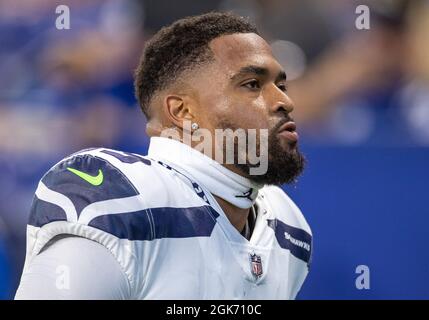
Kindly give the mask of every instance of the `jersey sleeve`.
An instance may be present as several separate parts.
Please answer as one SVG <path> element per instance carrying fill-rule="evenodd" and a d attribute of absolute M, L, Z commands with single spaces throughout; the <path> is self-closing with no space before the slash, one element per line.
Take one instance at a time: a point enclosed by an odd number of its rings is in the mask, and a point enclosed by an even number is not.
<path fill-rule="evenodd" d="M 68 300 L 81 299 L 101 300 L 112 299 L 117 300 L 130 298 L 130 287 L 127 277 L 118 262 L 108 250 L 100 244 L 90 240 L 79 237 L 68 236 L 57 240 L 48 246 L 38 255 L 33 259 L 22 276 L 19 287 L 15 296 L 15 300 L 53 300 L 64 299 Z"/>
<path fill-rule="evenodd" d="M 32 206 L 30 215 L 29 224 L 36 227 L 41 227 L 49 223 L 56 221 L 64 221 L 75 222 L 84 220 L 81 216 L 91 210 L 90 205 L 102 202 L 103 204 L 112 206 L 121 199 L 138 195 L 138 193 L 132 184 L 128 179 L 121 171 L 104 159 L 90 154 L 83 154 L 72 157 L 61 162 L 55 166 L 43 177 L 39 183 Z"/>
<path fill-rule="evenodd" d="M 116 260 L 129 282 L 132 291 L 136 281 L 136 274 L 140 274 L 142 270 L 134 249 L 134 245 L 129 240 L 128 234 L 134 231 L 133 227 L 124 219 L 114 219 L 124 213 L 143 212 L 144 203 L 140 195 L 123 168 L 119 169 L 117 164 L 106 159 L 98 149 L 73 155 L 61 161 L 48 171 L 39 182 L 32 204 L 27 229 L 27 249 L 23 275 L 28 275 L 29 270 L 44 263 L 42 256 L 50 256 L 60 250 L 52 250 L 55 246 L 50 247 L 44 252 L 45 248 L 58 236 L 71 235 L 79 237 L 86 241 L 96 243 Z M 140 225 L 138 231 L 143 233 L 150 229 L 149 225 L 143 218 L 139 220 Z M 91 275 L 89 270 L 80 270 L 84 274 Z M 39 277 L 37 281 L 41 281 L 43 277 Z M 31 275 L 24 277 L 35 278 Z"/>

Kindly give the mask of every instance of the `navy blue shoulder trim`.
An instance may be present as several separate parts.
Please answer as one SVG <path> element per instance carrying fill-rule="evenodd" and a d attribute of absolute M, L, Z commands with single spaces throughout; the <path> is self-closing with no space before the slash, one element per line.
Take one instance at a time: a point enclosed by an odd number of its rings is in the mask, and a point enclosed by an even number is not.
<path fill-rule="evenodd" d="M 74 205 L 78 216 L 86 206 L 96 202 L 127 197 L 134 196 L 139 194 L 136 189 L 126 176 L 117 168 L 104 159 L 86 154 L 81 155 L 77 155 L 58 164 L 54 167 L 43 177 L 41 181 L 49 189 L 60 193 L 70 199 Z M 35 196 L 31 210 L 29 224 L 36 226 L 40 226 L 49 222 L 57 220 L 63 215 L 65 221 L 65 213 L 59 214 L 62 209 L 48 202 L 43 202 Z M 53 215 L 51 220 L 48 215 Z"/>
<path fill-rule="evenodd" d="M 40 227 L 51 222 L 58 221 L 66 221 L 67 219 L 66 214 L 62 208 L 52 203 L 44 201 L 39 199 L 35 196 L 32 203 L 28 224 L 36 227 Z"/>
<path fill-rule="evenodd" d="M 288 225 L 280 220 L 276 219 L 267 219 L 268 226 L 274 230 L 276 238 L 280 246 L 284 249 L 290 250 L 291 254 L 297 258 L 303 260 L 310 266 L 311 261 L 312 251 L 312 236 L 304 230 Z"/>
<path fill-rule="evenodd" d="M 136 212 L 104 215 L 94 218 L 88 225 L 109 233 L 121 239 L 136 240 L 150 240 L 166 238 L 210 237 L 216 223 L 216 220 L 219 215 L 215 210 L 208 206 L 201 206 L 199 207 L 180 208 L 166 207 L 153 208 Z"/>

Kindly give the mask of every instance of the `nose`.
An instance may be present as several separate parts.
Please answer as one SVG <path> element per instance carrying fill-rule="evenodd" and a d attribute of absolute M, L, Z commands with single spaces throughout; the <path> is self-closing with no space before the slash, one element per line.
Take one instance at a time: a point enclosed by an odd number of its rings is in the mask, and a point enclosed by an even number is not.
<path fill-rule="evenodd" d="M 274 114 L 279 112 L 288 114 L 292 112 L 294 109 L 294 104 L 290 97 L 282 91 L 280 91 L 277 87 L 277 91 L 274 97 L 274 103 L 270 104 L 272 105 L 271 110 Z"/>

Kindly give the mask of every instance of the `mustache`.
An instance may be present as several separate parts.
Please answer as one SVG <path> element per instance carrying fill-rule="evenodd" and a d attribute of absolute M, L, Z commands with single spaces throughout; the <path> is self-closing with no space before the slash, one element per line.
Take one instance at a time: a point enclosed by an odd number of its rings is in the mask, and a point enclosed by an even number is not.
<path fill-rule="evenodd" d="M 269 128 L 269 133 L 273 133 L 277 132 L 280 128 L 280 127 L 286 123 L 291 121 L 295 122 L 293 118 L 287 115 L 288 116 L 281 117 L 278 121 L 276 125 L 270 129 Z M 242 129 L 244 129 L 237 125 L 236 125 L 230 121 L 225 119 L 221 121 L 220 121 L 217 126 L 218 129 L 229 129 L 233 130 Z"/>
<path fill-rule="evenodd" d="M 283 125 L 288 122 L 293 121 L 294 123 L 294 119 L 292 117 L 288 116 L 285 117 L 278 121 L 278 123 L 272 128 L 270 132 L 277 132 L 280 128 Z"/>

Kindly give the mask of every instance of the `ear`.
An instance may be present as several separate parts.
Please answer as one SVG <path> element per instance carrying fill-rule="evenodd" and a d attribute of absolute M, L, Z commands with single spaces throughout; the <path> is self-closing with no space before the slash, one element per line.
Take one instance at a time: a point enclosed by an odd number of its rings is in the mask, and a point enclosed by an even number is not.
<path fill-rule="evenodd" d="M 183 95 L 167 95 L 164 100 L 164 104 L 166 112 L 167 119 L 177 127 L 183 129 L 183 121 L 192 121 L 194 117 L 192 108 L 193 110 L 192 104 L 190 100 L 187 96 Z"/>

